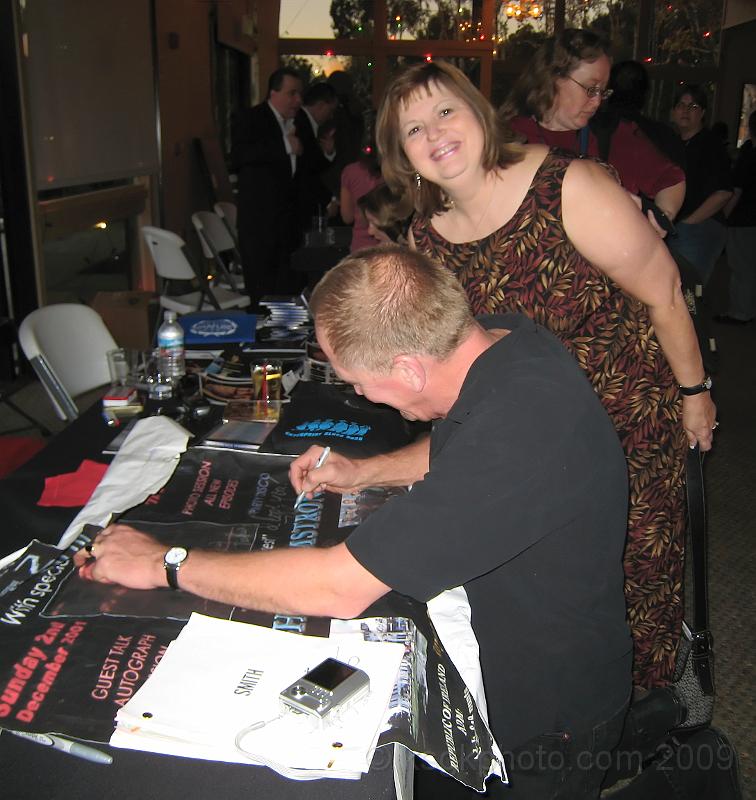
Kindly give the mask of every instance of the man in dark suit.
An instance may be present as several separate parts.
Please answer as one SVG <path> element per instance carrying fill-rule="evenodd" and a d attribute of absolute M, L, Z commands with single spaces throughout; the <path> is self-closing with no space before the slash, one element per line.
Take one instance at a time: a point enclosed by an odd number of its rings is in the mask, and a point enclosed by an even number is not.
<path fill-rule="evenodd" d="M 291 251 L 298 243 L 301 231 L 298 222 L 296 181 L 297 161 L 304 151 L 294 121 L 302 103 L 302 80 L 291 68 L 280 68 L 269 77 L 267 100 L 238 114 L 232 126 L 232 165 L 238 175 L 238 218 L 239 242 L 246 287 L 254 309 L 263 295 L 289 291 L 288 261 Z"/>
<path fill-rule="evenodd" d="M 335 129 L 331 128 L 326 132 L 324 124 L 332 118 L 338 103 L 338 99 L 335 89 L 327 82 L 318 82 L 313 84 L 305 91 L 303 105 L 295 119 L 296 133 L 302 144 L 302 154 L 298 160 L 297 174 L 298 194 L 298 213 L 302 230 L 307 230 L 311 223 L 312 217 L 319 215 L 329 216 L 328 207 L 332 200 L 333 195 L 322 179 L 335 157 Z"/>

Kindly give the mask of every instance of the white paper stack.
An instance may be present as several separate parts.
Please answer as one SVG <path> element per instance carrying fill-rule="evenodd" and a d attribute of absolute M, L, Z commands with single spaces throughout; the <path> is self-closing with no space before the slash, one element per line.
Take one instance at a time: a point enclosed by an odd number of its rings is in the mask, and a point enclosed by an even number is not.
<path fill-rule="evenodd" d="M 351 640 L 343 641 L 309 637 L 195 614 L 170 646 L 153 674 L 116 715 L 117 727 L 110 742 L 115 746 L 161 753 L 230 762 L 264 764 L 294 779 L 337 778 L 358 778 L 369 768 L 405 647 L 400 644 Z M 370 678 L 370 694 L 333 721 L 322 725 L 310 716 L 283 711 L 278 698 L 281 691 L 329 656 L 364 670 Z M 257 722 L 267 723 L 259 729 L 248 732 L 237 744 L 253 756 L 245 756 L 235 745 L 237 734 Z"/>

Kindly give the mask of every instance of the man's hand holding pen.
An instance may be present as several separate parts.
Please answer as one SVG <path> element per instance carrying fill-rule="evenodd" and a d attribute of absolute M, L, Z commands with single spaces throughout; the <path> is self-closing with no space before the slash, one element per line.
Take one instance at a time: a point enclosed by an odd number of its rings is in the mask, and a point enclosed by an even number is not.
<path fill-rule="evenodd" d="M 364 485 L 359 482 L 358 468 L 359 461 L 351 459 L 319 446 L 312 446 L 292 462 L 289 469 L 289 476 L 291 484 L 298 493 L 310 498 L 316 493 L 322 491 L 328 491 L 343 493 L 356 490 Z M 327 460 L 318 463 L 326 450 L 328 450 Z"/>

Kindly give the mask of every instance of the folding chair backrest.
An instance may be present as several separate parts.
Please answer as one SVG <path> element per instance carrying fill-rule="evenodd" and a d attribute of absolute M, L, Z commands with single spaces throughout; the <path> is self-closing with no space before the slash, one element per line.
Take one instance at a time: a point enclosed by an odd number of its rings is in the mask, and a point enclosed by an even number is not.
<path fill-rule="evenodd" d="M 219 201 L 214 204 L 214 212 L 220 217 L 231 233 L 234 239 L 238 240 L 237 215 L 237 207 L 234 203 L 226 201 Z"/>
<path fill-rule="evenodd" d="M 197 277 L 195 272 L 183 249 L 185 243 L 182 238 L 170 231 L 160 228 L 149 226 L 143 226 L 141 230 L 144 239 L 151 254 L 157 274 L 165 280 L 191 280 Z"/>
<path fill-rule="evenodd" d="M 110 382 L 106 353 L 118 346 L 99 314 L 86 305 L 74 303 L 64 303 L 45 306 L 30 313 L 22 322 L 19 328 L 19 343 L 47 391 L 60 418 L 70 420 L 77 416 L 78 412 L 72 398 Z"/>
<path fill-rule="evenodd" d="M 202 211 L 193 213 L 191 219 L 200 239 L 205 257 L 210 259 L 215 258 L 215 254 L 235 249 L 235 243 L 227 227 L 216 213 L 208 211 Z"/>

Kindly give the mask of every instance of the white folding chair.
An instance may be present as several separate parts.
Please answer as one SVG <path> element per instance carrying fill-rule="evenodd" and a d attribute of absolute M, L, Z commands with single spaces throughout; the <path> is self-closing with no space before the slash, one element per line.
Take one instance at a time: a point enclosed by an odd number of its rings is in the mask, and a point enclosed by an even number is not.
<path fill-rule="evenodd" d="M 173 310 L 180 314 L 202 310 L 240 308 L 244 308 L 250 305 L 250 298 L 243 294 L 220 287 L 211 287 L 205 278 L 197 274 L 184 253 L 184 241 L 173 232 L 152 226 L 143 226 L 142 234 L 151 254 L 156 271 L 163 283 L 163 289 L 160 295 L 160 304 L 164 308 Z M 192 281 L 197 279 L 201 289 L 175 295 L 168 292 L 172 281 Z"/>
<path fill-rule="evenodd" d="M 226 201 L 219 201 L 214 204 L 214 211 L 221 219 L 231 235 L 238 248 L 237 207 L 235 203 Z"/>
<path fill-rule="evenodd" d="M 99 314 L 84 304 L 64 303 L 45 306 L 30 313 L 22 322 L 19 328 L 18 339 L 24 354 L 31 364 L 50 398 L 57 415 L 63 420 L 72 421 L 79 416 L 74 397 L 111 382 L 106 353 L 118 346 Z"/>
<path fill-rule="evenodd" d="M 218 272 L 224 279 L 230 288 L 236 290 L 244 290 L 244 277 L 240 274 L 241 268 L 241 259 L 234 240 L 224 222 L 215 212 L 205 211 L 199 211 L 191 215 L 192 223 L 200 241 L 205 258 L 214 262 Z"/>

